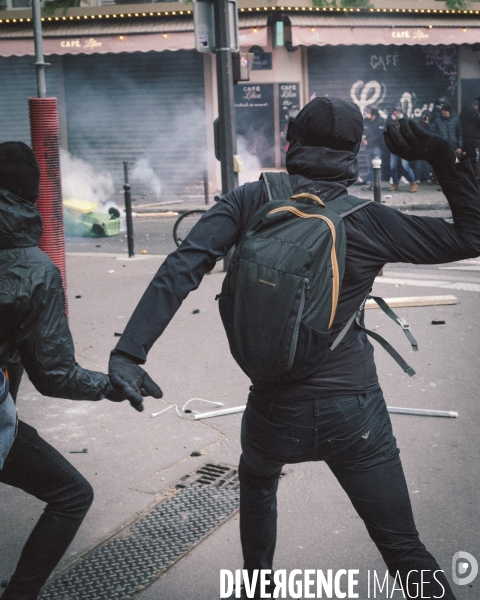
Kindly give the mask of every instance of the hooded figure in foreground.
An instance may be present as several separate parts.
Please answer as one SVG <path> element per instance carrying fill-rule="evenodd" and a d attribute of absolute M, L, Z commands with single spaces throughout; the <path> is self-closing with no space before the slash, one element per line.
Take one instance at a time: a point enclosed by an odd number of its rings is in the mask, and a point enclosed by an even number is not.
<path fill-rule="evenodd" d="M 318 369 L 302 379 L 274 382 L 249 372 L 252 385 L 242 423 L 240 467 L 240 531 L 245 569 L 251 574 L 258 569 L 272 569 L 276 540 L 276 492 L 281 471 L 284 464 L 308 461 L 325 461 L 353 504 L 392 574 L 401 580 L 407 598 L 416 598 L 423 577 L 423 597 L 455 598 L 437 562 L 421 542 L 416 529 L 404 474 L 385 401 L 378 381 L 372 348 L 360 321 L 352 321 L 340 343 L 318 363 Z M 480 256 L 480 193 L 469 161 L 457 159 L 447 142 L 416 127 L 414 123 L 402 119 L 400 127 L 390 126 L 385 138 L 389 151 L 407 160 L 426 160 L 432 165 L 453 212 L 453 225 L 440 219 L 412 217 L 374 202 L 344 217 L 346 237 L 345 270 L 330 339 L 334 341 L 363 302 L 380 270 L 387 263 L 435 264 Z M 110 359 L 109 374 L 116 389 L 131 400 L 141 402 L 141 393 L 156 393 L 141 366 L 187 294 L 199 285 L 203 276 L 213 268 L 216 260 L 242 241 L 254 216 L 269 200 L 265 179 L 239 187 L 225 195 L 205 214 L 178 249 L 167 257 L 140 301 Z M 290 143 L 286 159 L 289 184 L 294 194 L 308 194 L 328 204 L 346 195 L 348 187 L 358 179 L 357 155 L 363 132 L 362 116 L 357 106 L 337 98 L 317 98 L 308 103 L 290 124 L 288 132 Z M 257 585 L 254 598 L 262 598 L 261 588 Z M 271 593 L 275 586 L 274 580 L 267 591 Z M 278 305 L 272 304 L 271 311 L 278 311 Z"/>
<path fill-rule="evenodd" d="M 15 400 L 24 368 L 33 384 L 42 395 L 78 400 L 100 400 L 104 397 L 116 402 L 125 399 L 113 389 L 106 374 L 83 369 L 76 363 L 73 342 L 64 309 L 65 301 L 60 272 L 47 255 L 38 248 L 42 229 L 41 219 L 35 203 L 39 195 L 40 170 L 33 151 L 23 142 L 0 143 L 0 369 L 8 382 L 11 395 Z M 16 569 L 2 596 L 2 600 L 36 600 L 42 587 L 72 541 L 93 500 L 93 490 L 87 480 L 59 453 L 38 435 L 37 430 L 20 420 L 17 433 L 0 471 L 0 482 L 19 488 L 45 502 L 45 510 L 24 546 Z M 6 431 L 0 426 L 0 443 Z"/>

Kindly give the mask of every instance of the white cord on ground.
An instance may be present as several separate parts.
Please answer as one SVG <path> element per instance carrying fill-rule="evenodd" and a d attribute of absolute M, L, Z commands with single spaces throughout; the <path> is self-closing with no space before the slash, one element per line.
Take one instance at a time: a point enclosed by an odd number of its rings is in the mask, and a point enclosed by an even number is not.
<path fill-rule="evenodd" d="M 182 411 L 185 411 L 186 408 L 189 403 L 193 401 L 198 401 L 205 402 L 219 406 L 224 406 L 223 402 L 218 402 L 200 398 L 191 398 L 186 402 L 182 408 Z M 193 410 L 190 412 L 194 413 L 198 413 L 200 411 Z"/>
<path fill-rule="evenodd" d="M 200 401 L 205 402 L 219 406 L 224 406 L 223 402 L 218 402 L 200 398 L 190 398 L 184 405 L 181 410 L 181 411 L 185 412 L 185 410 L 188 404 L 193 401 Z M 170 409 L 170 408 L 175 407 L 177 413 L 182 419 L 183 417 L 180 410 L 176 404 L 168 407 L 156 413 L 152 413 L 151 416 L 152 418 L 156 417 Z M 191 413 L 198 413 L 200 412 L 192 409 Z"/>
<path fill-rule="evenodd" d="M 156 417 L 174 407 L 178 415 L 182 418 L 183 418 L 183 416 L 179 410 L 177 405 L 175 403 L 174 405 L 170 405 L 170 406 L 156 413 L 152 413 L 151 416 L 152 418 Z"/>

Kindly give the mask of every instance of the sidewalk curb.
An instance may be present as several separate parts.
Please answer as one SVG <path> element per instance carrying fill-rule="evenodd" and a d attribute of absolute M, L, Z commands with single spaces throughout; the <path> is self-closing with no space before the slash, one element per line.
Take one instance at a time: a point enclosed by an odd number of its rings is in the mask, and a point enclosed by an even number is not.
<path fill-rule="evenodd" d="M 164 260 L 168 255 L 148 254 L 144 255 L 140 254 L 129 257 L 128 254 L 115 253 L 99 252 L 95 252 L 67 251 L 65 256 L 70 257 L 95 258 L 113 258 L 120 261 L 126 261 L 130 262 L 135 261 L 142 261 L 150 259 L 155 259 Z"/>

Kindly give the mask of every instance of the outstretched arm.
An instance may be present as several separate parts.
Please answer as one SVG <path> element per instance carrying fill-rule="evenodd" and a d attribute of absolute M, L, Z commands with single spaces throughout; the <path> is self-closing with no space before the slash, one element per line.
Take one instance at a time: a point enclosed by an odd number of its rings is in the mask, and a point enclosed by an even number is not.
<path fill-rule="evenodd" d="M 235 190 L 222 198 L 201 218 L 178 249 L 169 255 L 147 288 L 132 315 L 117 345 L 110 356 L 109 375 L 116 389 L 133 402 L 141 402 L 143 395 L 151 395 L 161 398 L 161 390 L 139 365 L 145 362 L 150 349 L 163 332 L 187 295 L 198 287 L 204 275 L 212 270 L 218 258 L 226 255 L 231 247 L 236 243 L 246 222 L 259 206 L 253 200 L 245 211 L 245 189 L 248 185 Z M 263 188 L 261 182 L 256 182 L 248 188 L 257 192 Z M 250 194 L 258 200 L 262 197 L 260 193 Z"/>

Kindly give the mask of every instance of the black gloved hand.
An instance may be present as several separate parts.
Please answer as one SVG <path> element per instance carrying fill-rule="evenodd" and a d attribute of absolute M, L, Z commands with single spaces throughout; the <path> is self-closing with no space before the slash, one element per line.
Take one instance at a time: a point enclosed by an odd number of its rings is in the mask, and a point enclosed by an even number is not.
<path fill-rule="evenodd" d="M 385 143 L 392 154 L 399 156 L 403 159 L 410 161 L 417 160 L 426 160 L 434 169 L 443 168 L 452 169 L 456 160 L 456 155 L 454 150 L 450 146 L 447 141 L 437 135 L 431 134 L 423 130 L 411 120 L 400 119 L 400 129 L 392 124 L 387 125 L 387 130 L 384 134 Z"/>
<path fill-rule="evenodd" d="M 125 398 L 129 400 L 133 408 L 140 412 L 143 411 L 143 397 L 150 395 L 156 398 L 161 398 L 163 394 L 160 388 L 150 377 L 147 372 L 138 365 L 133 357 L 115 350 L 111 354 L 109 364 L 109 377 L 112 384 L 118 393 Z"/>
<path fill-rule="evenodd" d="M 113 387 L 112 386 L 112 390 L 109 393 L 105 395 L 105 399 L 107 399 L 114 402 L 121 402 L 127 399 L 126 398 L 126 397 L 120 393 Z"/>

